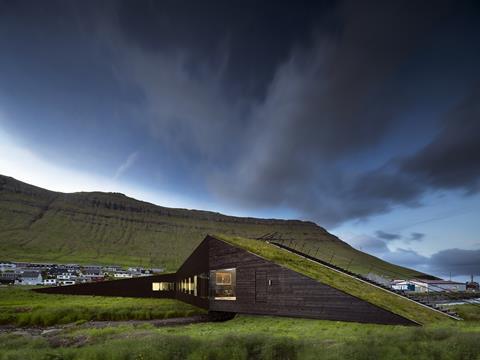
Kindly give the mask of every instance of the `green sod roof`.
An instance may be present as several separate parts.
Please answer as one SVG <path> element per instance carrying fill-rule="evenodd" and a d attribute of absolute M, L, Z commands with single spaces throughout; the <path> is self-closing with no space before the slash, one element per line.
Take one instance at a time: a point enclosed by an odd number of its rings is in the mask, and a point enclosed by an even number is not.
<path fill-rule="evenodd" d="M 214 237 L 225 242 L 253 253 L 266 259 L 347 293 L 399 315 L 421 324 L 427 324 L 442 321 L 448 321 L 452 320 L 448 316 L 418 304 L 407 299 L 376 287 L 342 273 L 333 270 L 320 264 L 313 262 L 295 254 L 262 241 L 238 237 L 233 237 L 221 234 L 215 234 Z"/>

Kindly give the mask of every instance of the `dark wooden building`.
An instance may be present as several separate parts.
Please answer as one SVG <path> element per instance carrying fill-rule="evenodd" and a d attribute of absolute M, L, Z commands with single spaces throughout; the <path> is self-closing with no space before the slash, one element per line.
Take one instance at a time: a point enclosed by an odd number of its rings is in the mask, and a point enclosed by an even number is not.
<path fill-rule="evenodd" d="M 413 325 L 413 321 L 311 278 L 261 257 L 253 253 L 212 236 L 207 236 L 184 263 L 176 273 L 129 279 L 40 289 L 36 290 L 44 293 L 165 298 L 174 298 L 208 310 L 213 313 L 234 313 L 285 316 L 369 323 Z"/>

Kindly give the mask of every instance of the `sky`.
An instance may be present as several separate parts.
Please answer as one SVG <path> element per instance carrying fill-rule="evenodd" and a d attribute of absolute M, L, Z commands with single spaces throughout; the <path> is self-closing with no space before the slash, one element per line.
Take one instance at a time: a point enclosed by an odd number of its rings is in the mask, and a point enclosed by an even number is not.
<path fill-rule="evenodd" d="M 480 276 L 480 45 L 480 5 L 475 1 L 201 1 L 0 1 L 0 173 L 53 191 L 113 191 L 164 206 L 213 210 L 232 215 L 311 220 L 358 248 L 392 262 L 448 278 L 465 279 L 472 274 Z"/>

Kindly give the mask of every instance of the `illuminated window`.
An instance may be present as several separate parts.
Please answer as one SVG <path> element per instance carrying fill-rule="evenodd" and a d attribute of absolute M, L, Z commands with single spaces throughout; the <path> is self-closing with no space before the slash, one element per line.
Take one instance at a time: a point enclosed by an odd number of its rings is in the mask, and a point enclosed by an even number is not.
<path fill-rule="evenodd" d="M 213 270 L 210 277 L 211 281 L 211 296 L 216 300 L 236 300 L 236 268 L 228 269 Z"/>
<path fill-rule="evenodd" d="M 232 283 L 232 276 L 231 272 L 222 272 L 218 271 L 217 270 L 215 280 L 216 278 L 216 285 L 231 285 Z"/>
<path fill-rule="evenodd" d="M 174 283 L 168 282 L 153 282 L 152 285 L 152 291 L 173 291 L 174 289 Z"/>

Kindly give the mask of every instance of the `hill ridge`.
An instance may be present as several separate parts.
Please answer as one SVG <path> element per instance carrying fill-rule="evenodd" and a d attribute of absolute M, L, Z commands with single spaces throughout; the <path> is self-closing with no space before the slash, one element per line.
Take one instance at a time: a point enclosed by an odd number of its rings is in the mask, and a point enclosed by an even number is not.
<path fill-rule="evenodd" d="M 93 196 L 97 195 L 102 197 L 111 196 L 120 200 L 125 200 L 145 205 L 149 207 L 161 209 L 167 213 L 172 212 L 193 212 L 197 214 L 203 214 L 208 216 L 217 216 L 231 220 L 241 222 L 242 220 L 249 221 L 255 221 L 265 223 L 282 223 L 286 222 L 291 223 L 297 223 L 313 225 L 326 232 L 326 229 L 312 221 L 296 219 L 261 218 L 257 218 L 248 216 L 243 216 L 229 215 L 214 211 L 184 208 L 167 207 L 142 200 L 130 197 L 122 193 L 118 192 L 87 191 L 71 192 L 60 192 L 46 189 L 17 180 L 15 178 L 3 175 L 0 174 L 0 192 L 7 185 L 21 184 L 22 187 L 27 188 L 41 192 L 46 192 L 53 196 L 55 195 L 59 196 L 78 195 Z"/>
<path fill-rule="evenodd" d="M 298 220 L 266 219 L 230 216 L 215 212 L 164 207 L 132 198 L 120 193 L 88 192 L 62 193 L 44 189 L 19 181 L 13 178 L 0 175 L 0 254 L 7 260 L 43 261 L 114 264 L 159 267 L 174 271 L 209 232 L 251 238 L 258 238 L 270 233 L 285 239 L 307 244 L 335 254 L 337 260 L 348 262 L 354 258 L 357 271 L 365 273 L 372 263 L 386 267 L 392 267 L 398 272 L 413 275 L 421 274 L 413 270 L 393 265 L 355 249 L 313 222 Z"/>

